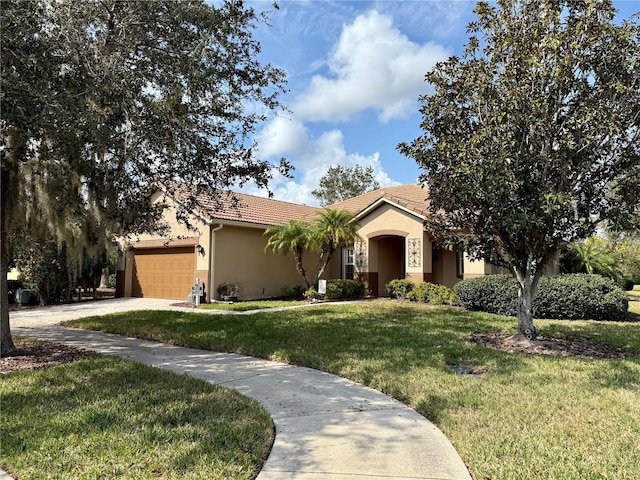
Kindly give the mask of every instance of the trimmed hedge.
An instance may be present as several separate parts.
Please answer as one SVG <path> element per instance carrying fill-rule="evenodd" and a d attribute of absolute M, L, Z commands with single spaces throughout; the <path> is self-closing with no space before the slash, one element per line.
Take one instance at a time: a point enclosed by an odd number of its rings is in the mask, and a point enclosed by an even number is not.
<path fill-rule="evenodd" d="M 405 279 L 395 279 L 385 285 L 385 290 L 388 295 L 392 298 L 400 298 L 402 299 L 407 298 L 407 294 L 414 288 L 415 284 L 409 280 Z"/>
<path fill-rule="evenodd" d="M 517 311 L 518 291 L 518 285 L 515 279 L 509 275 L 500 275 L 496 274 L 476 278 L 468 279 L 458 282 L 454 287 L 458 304 L 469 310 L 486 312 L 509 316 L 515 316 Z"/>
<path fill-rule="evenodd" d="M 552 277 L 543 277 L 540 281 L 536 298 L 534 302 L 534 316 L 538 318 L 561 319 L 626 320 L 628 305 L 628 295 L 613 281 L 599 275 L 577 274 L 569 274 Z M 465 280 L 455 285 L 454 289 L 459 304 L 467 309 L 512 316 L 517 316 L 518 294 L 518 285 L 516 280 L 508 275 L 488 275 L 488 276 Z"/>
<path fill-rule="evenodd" d="M 281 289 L 281 297 L 284 299 L 296 299 L 303 298 L 305 293 L 304 289 L 300 284 L 295 286 L 283 286 Z"/>
<path fill-rule="evenodd" d="M 326 293 L 326 299 L 342 299 L 361 298 L 365 296 L 365 287 L 363 283 L 355 280 L 337 279 L 327 280 Z"/>
<path fill-rule="evenodd" d="M 437 305 L 448 304 L 453 306 L 456 302 L 456 295 L 453 290 L 444 285 L 440 285 L 427 282 L 421 282 L 413 287 L 413 288 L 406 296 L 406 298 L 412 301 L 421 302 Z"/>

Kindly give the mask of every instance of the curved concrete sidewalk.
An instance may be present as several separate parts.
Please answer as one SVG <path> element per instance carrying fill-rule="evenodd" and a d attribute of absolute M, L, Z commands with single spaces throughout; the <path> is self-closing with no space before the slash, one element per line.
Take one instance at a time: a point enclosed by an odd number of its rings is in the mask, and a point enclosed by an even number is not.
<path fill-rule="evenodd" d="M 83 316 L 138 309 L 173 309 L 167 301 L 155 301 L 155 307 L 148 301 L 97 301 L 93 310 L 67 308 L 56 311 L 52 309 L 23 311 L 11 316 L 14 334 L 64 343 L 136 361 L 182 374 L 186 374 L 233 389 L 260 402 L 272 417 L 276 428 L 276 438 L 268 459 L 257 480 L 296 479 L 308 480 L 369 478 L 380 479 L 471 479 L 466 467 L 446 437 L 430 422 L 413 410 L 377 391 L 337 376 L 309 369 L 238 355 L 191 349 L 90 331 L 71 329 L 53 325 L 62 320 Z"/>

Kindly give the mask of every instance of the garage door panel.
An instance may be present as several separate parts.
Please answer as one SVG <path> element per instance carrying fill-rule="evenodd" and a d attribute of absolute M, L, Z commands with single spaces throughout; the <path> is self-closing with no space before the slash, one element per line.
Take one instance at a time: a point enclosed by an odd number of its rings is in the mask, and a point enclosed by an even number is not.
<path fill-rule="evenodd" d="M 194 281 L 195 269 L 195 255 L 193 247 L 182 247 L 178 248 L 166 248 L 160 249 L 138 250 L 134 257 L 134 279 L 132 291 L 132 295 L 136 297 L 159 298 L 186 300 L 190 292 Z"/>

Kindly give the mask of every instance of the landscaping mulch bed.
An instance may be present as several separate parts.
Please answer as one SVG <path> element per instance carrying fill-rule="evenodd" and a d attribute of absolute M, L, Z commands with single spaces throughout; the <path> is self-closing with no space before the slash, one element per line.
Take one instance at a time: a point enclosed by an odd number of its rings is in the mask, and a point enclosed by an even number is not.
<path fill-rule="evenodd" d="M 626 350 L 608 345 L 594 343 L 586 340 L 576 339 L 551 338 L 540 336 L 535 340 L 529 340 L 523 337 L 506 333 L 475 333 L 468 338 L 471 342 L 493 349 L 514 353 L 521 353 L 539 355 L 548 355 L 566 358 L 595 359 L 617 359 L 629 357 L 633 355 Z"/>
<path fill-rule="evenodd" d="M 34 340 L 32 341 L 15 341 L 18 352 L 15 356 L 0 358 L 0 373 L 4 374 L 19 371 L 35 369 L 72 362 L 95 354 L 95 352 L 52 342 Z"/>

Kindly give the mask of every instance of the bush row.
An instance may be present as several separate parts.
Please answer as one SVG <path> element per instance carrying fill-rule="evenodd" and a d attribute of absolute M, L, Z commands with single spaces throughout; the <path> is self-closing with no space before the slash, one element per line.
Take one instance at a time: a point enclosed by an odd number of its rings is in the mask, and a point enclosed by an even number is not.
<path fill-rule="evenodd" d="M 443 285 L 440 285 L 427 282 L 423 282 L 416 285 L 411 292 L 407 293 L 407 299 L 413 301 L 427 303 L 437 305 L 447 304 L 452 305 L 456 304 L 456 296 L 453 290 Z"/>
<path fill-rule="evenodd" d="M 454 291 L 446 286 L 425 282 L 415 284 L 409 280 L 405 279 L 394 279 L 385 286 L 385 290 L 391 298 L 398 298 L 437 305 L 447 304 L 454 305 L 456 302 L 456 297 Z"/>
<path fill-rule="evenodd" d="M 295 286 L 283 286 L 281 289 L 281 298 L 288 300 L 293 300 L 303 298 L 304 294 L 304 287 L 298 285 Z"/>
<path fill-rule="evenodd" d="M 327 281 L 325 298 L 332 300 L 341 299 L 363 298 L 366 294 L 366 290 L 364 285 L 362 282 L 354 280 L 338 279 L 332 279 Z M 314 287 L 304 292 L 304 296 L 310 299 L 315 299 L 321 296 Z"/>
<path fill-rule="evenodd" d="M 540 281 L 536 298 L 534 302 L 534 317 L 539 318 L 564 319 L 623 320 L 627 318 L 628 302 L 627 294 L 615 282 L 599 275 L 577 274 L 568 274 L 551 277 L 543 277 Z M 458 304 L 467 309 L 511 316 L 517 316 L 518 294 L 518 282 L 510 275 L 489 275 L 482 277 L 464 280 L 455 285 L 454 290 L 457 296 Z"/>
<path fill-rule="evenodd" d="M 388 295 L 392 298 L 406 299 L 408 293 L 410 293 L 413 288 L 415 284 L 409 280 L 405 279 L 395 279 L 385 285 L 385 290 Z"/>

